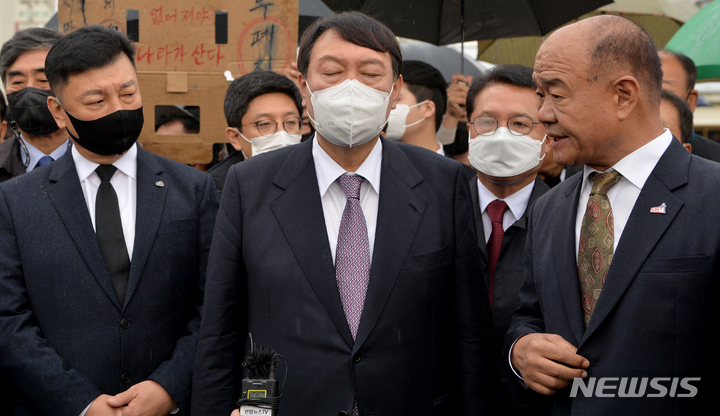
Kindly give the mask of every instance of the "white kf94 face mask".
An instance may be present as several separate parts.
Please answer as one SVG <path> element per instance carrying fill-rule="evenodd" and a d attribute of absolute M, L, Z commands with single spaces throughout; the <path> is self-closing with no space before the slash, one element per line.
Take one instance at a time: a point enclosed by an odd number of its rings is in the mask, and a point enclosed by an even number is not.
<path fill-rule="evenodd" d="M 487 136 L 479 135 L 473 139 L 469 138 L 469 161 L 474 168 L 483 173 L 495 177 L 510 177 L 522 174 L 536 167 L 545 156 L 541 156 L 542 146 L 547 136 L 541 141 L 536 140 L 526 135 L 519 136 L 513 135 L 507 127 L 500 127 L 491 135 Z"/>
<path fill-rule="evenodd" d="M 256 156 L 260 154 L 281 148 L 286 146 L 300 143 L 302 136 L 299 134 L 291 134 L 284 131 L 277 131 L 268 137 L 260 136 L 256 137 L 249 141 L 236 127 L 235 131 L 246 141 L 251 144 L 252 152 L 252 156 Z"/>
<path fill-rule="evenodd" d="M 397 104 L 395 109 L 391 110 L 388 118 L 386 131 L 385 132 L 385 136 L 387 139 L 396 141 L 401 139 L 405 133 L 406 128 L 414 126 L 426 120 L 424 117 L 410 124 L 407 124 L 407 119 L 410 109 L 417 107 L 427 102 L 429 100 L 425 100 L 415 105 L 411 106 L 404 104 Z"/>
<path fill-rule="evenodd" d="M 308 115 L 313 123 L 317 132 L 327 140 L 339 146 L 350 147 L 363 144 L 371 140 L 381 132 L 387 121 L 386 115 L 390 94 L 367 86 L 355 79 L 348 79 L 339 84 L 313 93 L 308 86 L 315 117 Z"/>

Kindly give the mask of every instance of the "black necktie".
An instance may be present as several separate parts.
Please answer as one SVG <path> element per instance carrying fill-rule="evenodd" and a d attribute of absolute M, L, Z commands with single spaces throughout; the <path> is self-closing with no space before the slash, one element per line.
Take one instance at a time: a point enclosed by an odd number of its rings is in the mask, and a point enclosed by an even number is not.
<path fill-rule="evenodd" d="M 97 194 L 95 211 L 96 233 L 103 256 L 121 304 L 123 304 L 127 287 L 130 266 L 130 262 L 124 237 L 117 195 L 110 181 L 117 169 L 114 165 L 101 165 L 95 170 L 101 181 Z"/>

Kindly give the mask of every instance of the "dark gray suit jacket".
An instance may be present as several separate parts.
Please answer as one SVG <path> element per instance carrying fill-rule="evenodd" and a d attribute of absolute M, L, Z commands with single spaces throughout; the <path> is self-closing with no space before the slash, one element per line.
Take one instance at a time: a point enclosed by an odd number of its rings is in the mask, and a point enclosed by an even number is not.
<path fill-rule="evenodd" d="M 507 358 L 503 359 L 501 355 L 505 336 L 514 312 L 520 305 L 518 293 L 525 276 L 525 269 L 524 256 L 529 214 L 532 206 L 536 200 L 551 189 L 537 176 L 524 215 L 509 228 L 505 231 L 498 261 L 496 267 L 496 276 L 493 283 L 493 296 L 492 309 L 494 332 L 494 340 L 497 350 L 497 359 L 500 370 L 503 413 L 509 415 L 517 414 L 538 415 L 541 408 L 539 404 L 535 404 L 521 408 L 514 408 L 510 387 Z M 480 206 L 477 177 L 469 182 L 474 214 L 485 282 L 489 290 L 490 276 L 488 249 L 485 239 L 484 228 Z"/>
<path fill-rule="evenodd" d="M 496 390 L 496 367 L 491 348 L 491 321 L 486 289 L 480 277 L 480 262 L 466 176 L 461 165 L 420 147 L 382 140 L 383 146 L 377 229 L 366 301 L 355 342 L 351 336 L 337 287 L 312 154 L 312 140 L 263 154 L 231 167 L 225 187 L 209 261 L 205 307 L 194 377 L 193 408 L 194 415 L 229 415 L 238 397 L 248 331 L 256 344 L 275 349 L 287 359 L 288 375 L 280 403 L 282 413 L 294 415 L 325 415 L 350 414 L 355 399 L 363 415 L 415 415 L 484 414 Z"/>
<path fill-rule="evenodd" d="M 720 224 L 718 212 L 720 205 L 720 165 L 692 155 L 674 138 L 644 185 L 625 227 L 610 267 L 602 293 L 587 330 L 583 322 L 576 260 L 575 225 L 582 175 L 576 175 L 554 188 L 534 204 L 530 217 L 526 249 L 527 274 L 520 292 L 521 306 L 513 318 L 505 343 L 505 358 L 512 343 L 522 335 L 535 332 L 558 334 L 578 348 L 577 353 L 589 360 L 588 377 L 680 378 L 701 377 L 692 383 L 699 391 L 697 397 L 676 397 L 669 393 L 672 380 L 661 381 L 667 389 L 665 397 L 647 397 L 647 393 L 659 393 L 648 386 L 644 398 L 617 398 L 619 379 L 608 381 L 615 398 L 569 396 L 569 387 L 552 396 L 552 415 L 716 415 L 720 362 L 717 358 L 717 323 L 719 317 L 716 295 L 720 286 Z M 518 382 L 515 391 L 520 399 L 526 399 L 524 387 Z M 650 211 L 664 203 L 667 207 L 665 214 Z M 676 391 L 688 395 L 688 390 L 680 388 Z"/>
<path fill-rule="evenodd" d="M 189 411 L 192 368 L 199 328 L 206 264 L 217 207 L 213 183 L 209 176 L 186 166 L 138 149 L 136 235 L 125 302 L 121 305 L 102 257 L 70 151 L 55 162 L 0 185 L 0 368 L 5 369 L 19 391 L 15 415 L 61 415 L 76 416 L 101 393 L 116 394 L 145 379 L 155 380 L 165 388 L 185 414 Z"/>

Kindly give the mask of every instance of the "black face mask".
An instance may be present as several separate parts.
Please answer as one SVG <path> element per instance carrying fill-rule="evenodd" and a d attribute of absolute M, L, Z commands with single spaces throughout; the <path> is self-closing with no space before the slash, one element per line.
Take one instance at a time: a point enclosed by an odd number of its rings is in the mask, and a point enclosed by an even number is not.
<path fill-rule="evenodd" d="M 47 105 L 47 97 L 52 95 L 50 91 L 31 87 L 27 87 L 23 89 L 7 95 L 9 106 L 9 114 L 21 131 L 34 136 L 51 134 L 59 129 Z"/>
<path fill-rule="evenodd" d="M 137 140 L 141 132 L 144 123 L 143 110 L 142 106 L 134 110 L 120 110 L 95 120 L 86 121 L 75 118 L 65 110 L 79 137 L 74 136 L 68 129 L 70 136 L 82 147 L 95 154 L 107 156 L 126 153 Z"/>

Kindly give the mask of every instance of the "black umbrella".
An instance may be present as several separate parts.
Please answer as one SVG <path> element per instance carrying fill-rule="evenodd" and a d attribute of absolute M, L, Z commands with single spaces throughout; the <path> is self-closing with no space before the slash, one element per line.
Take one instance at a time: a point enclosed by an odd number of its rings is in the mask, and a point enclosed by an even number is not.
<path fill-rule="evenodd" d="M 333 11 L 342 11 L 357 10 L 369 15 L 385 23 L 397 36 L 420 40 L 438 45 L 460 42 L 464 40 L 477 40 L 524 36 L 544 35 L 556 28 L 586 13 L 612 2 L 611 0 L 404 0 L 400 1 L 378 0 L 324 0 Z M 463 40 L 463 25 L 465 34 Z"/>

